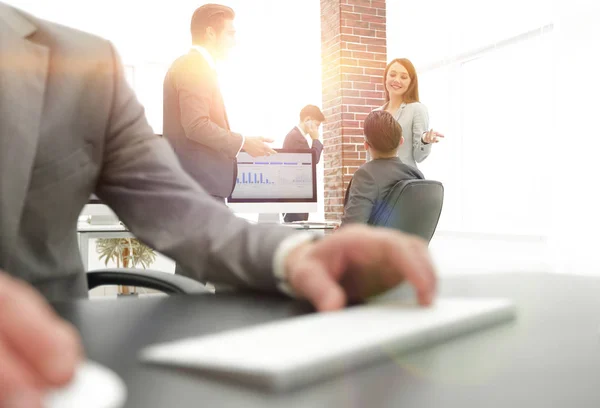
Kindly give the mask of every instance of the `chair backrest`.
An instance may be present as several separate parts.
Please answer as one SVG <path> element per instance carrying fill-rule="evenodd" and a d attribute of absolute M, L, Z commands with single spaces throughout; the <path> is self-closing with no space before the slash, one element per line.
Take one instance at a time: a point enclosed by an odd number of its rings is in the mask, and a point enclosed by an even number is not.
<path fill-rule="evenodd" d="M 388 227 L 419 236 L 429 242 L 435 232 L 443 205 L 444 189 L 441 182 L 430 180 L 405 180 L 397 183 L 382 202 L 377 204 L 368 222 L 369 225 Z"/>

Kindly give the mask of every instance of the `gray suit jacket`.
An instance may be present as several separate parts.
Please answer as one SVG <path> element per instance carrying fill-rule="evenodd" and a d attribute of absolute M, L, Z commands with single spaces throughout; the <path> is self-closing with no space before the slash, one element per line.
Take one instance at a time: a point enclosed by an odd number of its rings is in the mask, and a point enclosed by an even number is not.
<path fill-rule="evenodd" d="M 242 136 L 230 130 L 225 108 L 215 72 L 201 54 L 193 48 L 189 53 L 177 59 L 172 65 L 166 75 L 163 86 L 163 134 L 172 145 L 184 169 L 213 196 L 225 198 L 229 197 L 234 188 L 237 170 L 236 156 L 242 144 Z"/>
<path fill-rule="evenodd" d="M 432 145 L 422 143 L 422 137 L 423 133 L 429 130 L 429 118 L 428 111 L 425 105 L 419 102 L 415 102 L 407 104 L 403 104 L 393 115 L 401 126 L 405 142 L 398 148 L 398 156 L 403 163 L 411 166 L 417 169 L 417 164 L 426 159 L 431 152 Z M 387 104 L 377 109 L 378 110 L 384 110 L 387 106 Z"/>
<path fill-rule="evenodd" d="M 386 159 L 376 159 L 366 163 L 357 170 L 349 184 L 346 193 L 344 214 L 342 218 L 342 225 L 353 223 L 367 223 L 373 211 L 386 197 L 393 186 L 398 182 L 403 180 L 418 179 L 424 179 L 423 174 L 417 169 L 402 163 L 398 157 Z"/>
<path fill-rule="evenodd" d="M 143 109 L 125 80 L 122 67 L 111 44 L 99 38 L 35 18 L 0 3 L 0 268 L 33 284 L 46 296 L 52 299 L 86 295 L 86 282 L 78 249 L 76 226 L 79 214 L 93 192 L 113 209 L 138 238 L 181 263 L 196 279 L 275 290 L 272 268 L 273 253 L 282 239 L 292 233 L 283 227 L 252 226 L 215 201 L 183 171 L 167 142 L 153 133 L 145 118 Z"/>

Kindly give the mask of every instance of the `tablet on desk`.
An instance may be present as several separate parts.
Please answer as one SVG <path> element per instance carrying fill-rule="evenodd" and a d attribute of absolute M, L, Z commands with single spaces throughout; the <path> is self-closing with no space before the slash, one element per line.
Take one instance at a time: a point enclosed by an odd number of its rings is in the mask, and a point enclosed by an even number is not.
<path fill-rule="evenodd" d="M 429 346 L 474 331 L 513 319 L 516 313 L 512 301 L 504 299 L 439 299 L 434 306 L 426 308 L 397 301 L 392 301 L 358 306 L 334 312 L 313 314 L 231 331 L 152 346 L 142 351 L 141 359 L 147 362 L 196 369 L 234 380 L 274 390 L 285 390 L 305 385 L 326 377 L 348 371 L 364 364 L 419 347 Z"/>

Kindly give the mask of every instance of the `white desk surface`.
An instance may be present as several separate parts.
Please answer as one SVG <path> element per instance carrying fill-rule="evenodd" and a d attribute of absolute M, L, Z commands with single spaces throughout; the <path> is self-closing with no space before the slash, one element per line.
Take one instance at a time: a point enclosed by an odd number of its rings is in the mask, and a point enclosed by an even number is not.
<path fill-rule="evenodd" d="M 78 222 L 77 229 L 79 233 L 108 232 L 128 232 L 128 229 L 122 224 L 91 224 L 87 222 Z M 286 223 L 276 224 L 278 225 L 299 230 L 326 230 L 335 228 L 335 224 L 310 222 L 311 223 Z"/>
<path fill-rule="evenodd" d="M 97 225 L 91 224 L 87 222 L 79 222 L 77 226 L 78 233 L 99 232 L 128 232 L 128 229 L 121 223 L 117 224 Z"/>

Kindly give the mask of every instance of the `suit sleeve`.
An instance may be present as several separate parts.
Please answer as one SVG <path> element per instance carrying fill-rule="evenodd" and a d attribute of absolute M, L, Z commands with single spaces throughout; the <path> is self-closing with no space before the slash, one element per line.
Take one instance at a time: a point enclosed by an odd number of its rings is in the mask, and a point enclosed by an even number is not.
<path fill-rule="evenodd" d="M 412 134 L 413 154 L 415 162 L 419 163 L 425 160 L 431 152 L 432 145 L 422 143 L 422 137 L 423 133 L 429 130 L 429 117 L 427 108 L 422 103 L 416 103 L 414 112 Z"/>
<path fill-rule="evenodd" d="M 223 128 L 211 121 L 210 112 L 213 101 L 213 92 L 215 88 L 216 78 L 213 73 L 201 65 L 188 62 L 172 73 L 172 80 L 179 97 L 180 112 L 181 122 L 187 138 L 204 145 L 227 156 L 232 158 L 236 156 L 244 143 L 242 135 Z"/>
<path fill-rule="evenodd" d="M 226 207 L 218 203 L 182 170 L 174 153 L 166 140 L 154 135 L 144 116 L 144 111 L 127 84 L 119 61 L 111 45 L 113 57 L 104 75 L 107 87 L 112 90 L 111 110 L 108 119 L 105 141 L 102 170 L 96 188 L 96 194 L 109 206 L 138 238 L 160 252 L 176 260 L 198 280 L 219 282 L 268 290 L 276 290 L 273 274 L 273 256 L 280 242 L 294 232 L 282 227 L 252 225 L 237 217 Z"/>
<path fill-rule="evenodd" d="M 315 163 L 318 164 L 320 160 L 323 148 L 323 144 L 318 140 L 313 140 L 312 145 L 313 155 L 314 153 L 315 159 Z"/>
<path fill-rule="evenodd" d="M 353 223 L 359 223 L 366 224 L 370 217 L 377 199 L 379 191 L 378 187 L 373 178 L 368 172 L 360 167 L 355 173 L 349 187 L 347 200 L 345 207 L 341 225 L 345 225 Z"/>

